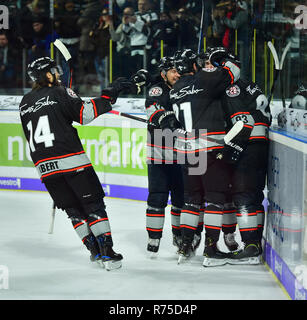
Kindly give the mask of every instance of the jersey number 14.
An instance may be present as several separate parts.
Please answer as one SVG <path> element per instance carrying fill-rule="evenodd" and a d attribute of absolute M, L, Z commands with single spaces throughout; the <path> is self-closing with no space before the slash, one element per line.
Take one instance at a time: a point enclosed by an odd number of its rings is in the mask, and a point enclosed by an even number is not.
<path fill-rule="evenodd" d="M 33 126 L 32 121 L 28 121 L 27 128 L 30 132 L 29 143 L 31 151 L 33 152 L 36 150 L 35 145 L 35 144 L 44 143 L 44 144 L 46 148 L 54 146 L 53 145 L 53 140 L 55 140 L 54 134 L 50 132 L 50 128 L 49 121 L 47 114 L 39 118 L 36 128 L 33 129 Z"/>

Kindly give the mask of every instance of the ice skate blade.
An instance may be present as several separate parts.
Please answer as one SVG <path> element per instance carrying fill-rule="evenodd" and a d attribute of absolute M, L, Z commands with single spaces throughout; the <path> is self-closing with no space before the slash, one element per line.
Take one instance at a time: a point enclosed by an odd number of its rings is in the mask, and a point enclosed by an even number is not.
<path fill-rule="evenodd" d="M 148 252 L 148 258 L 151 259 L 156 259 L 158 256 L 158 252 Z"/>
<path fill-rule="evenodd" d="M 116 269 L 121 268 L 122 264 L 122 262 L 121 260 L 115 261 L 117 260 L 112 260 L 102 261 L 101 259 L 98 261 L 97 262 L 101 268 L 106 269 L 108 271 Z"/>
<path fill-rule="evenodd" d="M 181 254 L 180 253 L 177 261 L 177 263 L 178 265 L 182 263 L 184 263 L 188 261 L 191 257 L 192 256 L 187 257 Z"/>
<path fill-rule="evenodd" d="M 255 256 L 257 257 L 250 257 L 238 259 L 233 259 L 229 258 L 227 262 L 230 264 L 235 265 L 256 265 L 261 263 L 260 256 Z"/>
<path fill-rule="evenodd" d="M 203 266 L 206 267 L 212 267 L 225 265 L 228 261 L 228 259 L 227 258 L 223 259 L 218 259 L 205 257 L 203 262 Z"/>

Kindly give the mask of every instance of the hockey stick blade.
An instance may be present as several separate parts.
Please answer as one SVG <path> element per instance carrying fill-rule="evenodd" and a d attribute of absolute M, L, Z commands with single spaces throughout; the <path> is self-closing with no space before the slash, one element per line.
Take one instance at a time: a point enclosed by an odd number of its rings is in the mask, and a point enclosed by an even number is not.
<path fill-rule="evenodd" d="M 56 39 L 54 43 L 54 44 L 64 57 L 65 60 L 68 61 L 72 58 L 70 53 L 66 47 L 61 40 L 57 39 Z"/>
<path fill-rule="evenodd" d="M 227 144 L 240 133 L 244 126 L 244 125 L 243 121 L 237 121 L 225 136 L 223 140 L 224 140 L 225 144 Z"/>
<path fill-rule="evenodd" d="M 270 40 L 268 43 L 268 46 L 272 54 L 274 60 L 275 68 L 276 70 L 280 70 L 279 59 L 275 48 L 272 42 Z"/>
<path fill-rule="evenodd" d="M 288 51 L 289 51 L 289 50 L 291 46 L 291 42 L 288 42 L 288 43 L 283 52 L 280 63 L 280 70 L 282 70 L 284 61 Z"/>

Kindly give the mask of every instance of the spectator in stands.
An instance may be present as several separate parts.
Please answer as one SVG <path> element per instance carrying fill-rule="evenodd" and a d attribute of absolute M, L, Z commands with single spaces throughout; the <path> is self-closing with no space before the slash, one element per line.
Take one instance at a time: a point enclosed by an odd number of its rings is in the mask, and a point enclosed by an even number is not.
<path fill-rule="evenodd" d="M 248 78 L 249 74 L 248 66 L 249 60 L 249 40 L 248 7 L 246 2 L 241 0 L 233 1 L 235 0 L 231 0 L 222 2 L 216 6 L 219 7 L 224 8 L 224 10 L 220 10 L 218 15 L 215 18 L 216 30 L 220 30 L 223 29 L 222 41 L 222 45 L 226 48 L 234 52 L 235 44 L 234 34 L 237 29 L 237 40 L 238 52 L 239 58 L 241 62 L 241 72 L 240 77 L 244 79 Z"/>
<path fill-rule="evenodd" d="M 109 57 L 110 45 L 109 45 L 111 37 L 110 32 L 110 21 L 113 19 L 109 17 L 108 9 L 103 9 L 100 16 L 98 21 L 90 32 L 89 35 L 95 48 L 95 58 L 94 62 L 96 71 L 100 85 L 101 90 L 107 86 L 107 57 Z"/>
<path fill-rule="evenodd" d="M 182 49 L 189 48 L 193 50 L 197 50 L 198 36 L 197 38 L 198 30 L 198 26 L 196 26 L 195 22 L 191 17 L 188 11 L 185 7 L 181 7 L 178 11 L 175 23 L 176 31 L 177 29 L 178 43 L 178 49 Z"/>
<path fill-rule="evenodd" d="M 132 16 L 134 16 L 134 9 L 131 7 L 126 7 L 123 11 L 122 21 L 115 31 L 113 19 L 110 20 L 110 33 L 112 41 L 116 42 L 116 50 L 113 61 L 114 65 L 114 74 L 119 74 L 124 77 L 128 77 L 135 72 L 135 67 L 134 69 L 133 63 L 128 63 L 131 58 L 130 37 L 123 30 L 123 25 L 128 25 Z"/>
<path fill-rule="evenodd" d="M 15 68 L 17 56 L 16 58 L 16 52 L 12 46 L 10 45 L 9 40 L 7 35 L 4 31 L 0 31 L 0 87 L 8 88 L 16 86 L 16 70 Z"/>
<path fill-rule="evenodd" d="M 84 9 L 81 13 L 81 15 L 77 21 L 77 25 L 81 28 L 81 33 L 79 45 L 79 54 L 78 65 L 79 63 L 78 81 L 79 83 L 86 82 L 90 82 L 91 75 L 95 75 L 96 71 L 95 70 L 94 62 L 95 56 L 95 48 L 94 44 L 90 38 L 89 34 L 93 27 L 95 23 L 99 18 L 101 12 L 103 8 L 101 3 L 97 1 L 93 0 L 87 0 L 87 2 Z"/>
<path fill-rule="evenodd" d="M 152 29 L 153 49 L 151 64 L 155 65 L 160 60 L 161 56 L 161 40 L 163 40 L 163 56 L 172 56 L 177 49 L 177 35 L 174 21 L 172 19 L 168 11 L 160 13 L 160 20 L 154 25 Z"/>
<path fill-rule="evenodd" d="M 32 20 L 33 33 L 32 40 L 32 44 L 31 49 L 29 55 L 29 61 L 32 61 L 40 57 L 50 56 L 50 46 L 53 41 L 58 38 L 58 34 L 54 31 L 51 30 L 49 21 L 45 17 L 41 16 L 34 16 Z"/>
<path fill-rule="evenodd" d="M 69 51 L 72 57 L 71 64 L 73 71 L 73 79 L 75 79 L 75 75 L 77 66 L 77 62 L 79 49 L 80 33 L 80 29 L 77 24 L 79 16 L 78 12 L 73 9 L 75 9 L 75 5 L 73 0 L 65 0 L 64 4 L 64 8 L 63 12 L 59 12 L 59 14 L 55 15 L 55 29 L 60 39 L 65 45 Z M 66 86 L 68 84 L 68 78 L 69 72 L 67 63 L 61 54 L 61 63 L 64 73 L 62 80 Z"/>
<path fill-rule="evenodd" d="M 144 58 L 148 60 L 151 59 L 147 56 L 149 53 L 150 45 L 148 45 L 148 39 L 150 35 L 151 27 L 153 22 L 158 20 L 158 17 L 156 13 L 150 10 L 151 8 L 151 4 L 149 0 L 138 0 L 138 10 L 135 15 L 130 17 L 128 24 L 123 24 L 123 31 L 130 37 L 131 55 L 133 57 L 135 69 L 139 69 L 143 67 L 148 68 L 144 63 Z"/>

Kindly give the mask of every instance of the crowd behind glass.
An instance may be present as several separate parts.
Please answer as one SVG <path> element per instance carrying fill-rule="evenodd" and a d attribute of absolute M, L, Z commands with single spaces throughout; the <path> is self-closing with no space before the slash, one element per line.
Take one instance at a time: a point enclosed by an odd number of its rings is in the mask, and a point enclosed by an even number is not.
<path fill-rule="evenodd" d="M 194 0 L 113 0 L 113 7 L 109 8 L 109 0 L 54 0 L 54 18 L 50 12 L 49 1 L 35 0 L 1 0 L 9 9 L 9 30 L 0 29 L 0 94 L 21 94 L 32 86 L 26 72 L 26 65 L 33 60 L 42 56 L 51 56 L 61 64 L 65 72 L 63 82 L 67 84 L 68 66 L 52 44 L 58 37 L 67 47 L 72 55 L 73 87 L 79 94 L 89 96 L 98 92 L 110 82 L 120 76 L 128 77 L 141 67 L 155 73 L 158 61 L 162 56 L 173 55 L 177 49 L 190 48 L 197 51 L 201 23 L 202 1 Z M 267 49 L 267 42 L 272 40 L 278 52 L 282 52 L 287 42 L 291 40 L 291 46 L 281 78 L 285 89 L 284 96 L 290 99 L 299 86 L 306 86 L 307 55 L 306 50 L 306 30 L 297 28 L 294 23 L 295 8 L 304 1 L 284 0 L 280 1 L 270 0 L 205 0 L 205 6 L 201 50 L 205 50 L 209 46 L 223 46 L 239 56 L 241 63 L 241 76 L 257 82 L 268 95 L 273 76 L 273 62 Z M 275 93 L 276 97 L 281 95 L 279 83 Z"/>

